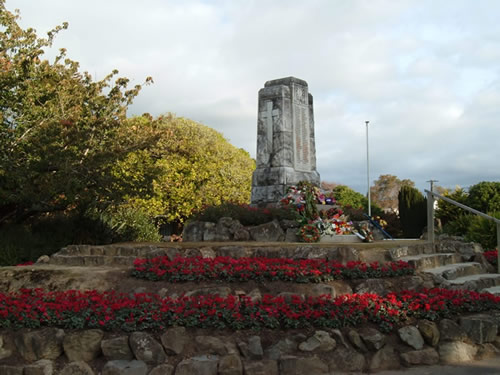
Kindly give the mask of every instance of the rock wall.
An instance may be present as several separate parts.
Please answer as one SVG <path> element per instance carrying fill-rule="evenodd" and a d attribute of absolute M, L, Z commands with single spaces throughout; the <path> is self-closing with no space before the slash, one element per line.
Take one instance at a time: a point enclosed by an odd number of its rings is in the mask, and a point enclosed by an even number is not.
<path fill-rule="evenodd" d="M 328 374 L 336 371 L 359 372 L 373 372 L 412 366 L 457 363 L 500 355 L 500 338 L 499 334 L 500 312 L 465 316 L 457 320 L 444 319 L 439 322 L 420 320 L 389 334 L 385 334 L 371 327 L 334 329 L 310 331 L 300 330 L 287 332 L 267 330 L 259 332 L 231 332 L 173 327 L 159 333 L 134 332 L 129 334 L 121 332 L 110 333 L 95 329 L 76 331 L 66 331 L 56 328 L 14 331 L 5 329 L 0 332 L 0 375 L 54 375 L 96 375 L 183 375 L 192 374 L 215 375 L 265 374 L 269 375 Z"/>
<path fill-rule="evenodd" d="M 296 234 L 299 225 L 296 221 L 290 220 L 283 220 L 280 222 L 276 220 L 256 226 L 244 226 L 237 220 L 227 217 L 222 217 L 217 223 L 197 221 L 188 223 L 185 227 L 183 233 L 183 240 L 189 242 L 193 242 L 212 241 L 216 242 L 231 241 L 249 241 L 272 242 L 279 242 L 283 241 L 292 242 L 298 242 L 299 240 Z"/>

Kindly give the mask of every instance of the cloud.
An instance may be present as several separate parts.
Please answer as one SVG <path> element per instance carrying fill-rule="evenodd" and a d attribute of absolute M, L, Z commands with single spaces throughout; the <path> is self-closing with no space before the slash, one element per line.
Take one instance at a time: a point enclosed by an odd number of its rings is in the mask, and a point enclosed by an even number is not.
<path fill-rule="evenodd" d="M 499 180 L 498 163 L 500 152 L 496 144 L 500 134 L 497 124 L 500 116 L 500 78 L 498 64 L 500 53 L 500 27 L 496 18 L 500 5 L 497 1 L 479 1 L 451 0 L 438 2 L 427 0 L 383 1 L 280 0 L 271 2 L 260 0 L 239 2 L 226 0 L 144 1 L 118 0 L 75 2 L 55 0 L 34 3 L 28 0 L 6 0 L 8 9 L 21 8 L 22 25 L 35 27 L 40 33 L 67 20 L 71 27 L 58 37 L 55 47 L 66 47 L 70 57 L 80 62 L 83 69 L 101 78 L 116 67 L 135 84 L 152 75 L 156 84 L 144 88 L 131 110 L 131 114 L 150 113 L 154 115 L 170 112 L 193 119 L 218 130 L 235 145 L 256 154 L 257 93 L 267 80 L 293 75 L 307 81 L 315 100 L 316 141 L 318 168 L 323 180 L 347 184 L 360 191 L 366 191 L 366 153 L 365 120 L 370 120 L 370 145 L 371 181 L 384 173 L 414 180 L 419 188 L 425 188 L 427 179 L 438 179 L 443 186 L 467 186 L 483 180 Z"/>

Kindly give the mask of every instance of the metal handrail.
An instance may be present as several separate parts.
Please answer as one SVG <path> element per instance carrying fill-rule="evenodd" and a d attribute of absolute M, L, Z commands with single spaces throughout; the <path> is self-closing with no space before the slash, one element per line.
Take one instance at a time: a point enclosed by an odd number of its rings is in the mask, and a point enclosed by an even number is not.
<path fill-rule="evenodd" d="M 425 190 L 427 194 L 427 217 L 428 239 L 431 243 L 435 243 L 434 222 L 434 196 L 456 206 L 486 219 L 494 221 L 496 224 L 497 241 L 498 259 L 498 273 L 500 273 L 500 220 L 491 216 L 448 198 L 441 195 L 433 191 Z"/>
<path fill-rule="evenodd" d="M 369 220 L 371 224 L 381 231 L 384 236 L 385 237 L 391 240 L 393 240 L 393 237 L 383 229 L 383 227 L 376 221 L 372 219 L 372 217 L 365 213 L 363 215 Z"/>

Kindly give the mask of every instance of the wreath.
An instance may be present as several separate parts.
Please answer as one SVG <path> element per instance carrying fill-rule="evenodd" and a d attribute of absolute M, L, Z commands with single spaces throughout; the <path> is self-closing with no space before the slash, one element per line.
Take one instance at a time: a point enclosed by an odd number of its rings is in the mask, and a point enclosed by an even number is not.
<path fill-rule="evenodd" d="M 320 237 L 320 233 L 319 229 L 315 226 L 310 224 L 305 224 L 307 225 L 302 226 L 298 234 L 304 243 L 305 242 L 309 243 L 318 242 Z"/>

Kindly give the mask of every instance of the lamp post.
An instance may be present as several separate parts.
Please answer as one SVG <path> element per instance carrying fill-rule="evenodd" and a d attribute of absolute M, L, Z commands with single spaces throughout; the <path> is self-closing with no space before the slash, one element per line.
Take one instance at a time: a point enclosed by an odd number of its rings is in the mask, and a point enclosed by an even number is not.
<path fill-rule="evenodd" d="M 366 147 L 367 167 L 367 184 L 368 194 L 367 192 L 368 200 L 368 214 L 371 218 L 371 199 L 370 186 L 369 167 L 369 145 L 368 138 L 369 140 L 368 133 L 368 127 L 369 121 L 365 121 L 366 127 Z"/>

